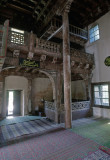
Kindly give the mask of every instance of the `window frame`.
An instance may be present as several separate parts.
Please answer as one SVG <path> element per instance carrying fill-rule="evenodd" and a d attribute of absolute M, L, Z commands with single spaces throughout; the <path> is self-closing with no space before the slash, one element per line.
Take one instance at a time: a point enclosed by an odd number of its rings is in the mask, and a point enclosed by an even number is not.
<path fill-rule="evenodd" d="M 11 43 L 13 43 L 19 45 L 24 45 L 25 43 L 25 31 L 19 29 L 13 28 L 11 28 Z"/>
<path fill-rule="evenodd" d="M 98 24 L 95 24 L 95 25 L 91 26 L 91 28 L 89 28 L 89 42 L 91 44 L 95 42 L 100 39 L 100 31 L 99 31 L 99 25 Z M 97 36 L 99 36 L 98 39 L 95 39 Z M 98 34 L 95 33 L 98 31 Z M 97 27 L 97 29 L 95 29 Z M 92 35 L 93 34 L 93 36 Z M 98 26 L 98 27 L 97 26 Z M 91 32 L 91 33 L 90 33 Z M 93 39 L 93 40 L 92 39 Z M 92 40 L 92 41 L 91 41 Z"/>
<path fill-rule="evenodd" d="M 99 108 L 107 108 L 107 109 L 110 109 L 110 82 L 99 82 L 99 83 L 93 83 L 91 84 L 91 92 L 92 92 L 92 105 L 93 107 L 99 107 Z M 94 86 L 102 86 L 102 85 L 108 85 L 108 91 L 105 92 L 108 92 L 108 98 L 102 98 L 102 97 L 101 98 L 98 98 L 102 100 L 102 99 L 108 99 L 109 102 L 109 105 L 104 105 L 104 104 L 95 104 L 95 95 L 94 94 L 96 93 L 94 92 Z M 100 92 L 100 91 L 99 92 Z M 102 92 L 101 92 L 102 93 Z M 99 94 L 100 94 L 100 93 Z"/>

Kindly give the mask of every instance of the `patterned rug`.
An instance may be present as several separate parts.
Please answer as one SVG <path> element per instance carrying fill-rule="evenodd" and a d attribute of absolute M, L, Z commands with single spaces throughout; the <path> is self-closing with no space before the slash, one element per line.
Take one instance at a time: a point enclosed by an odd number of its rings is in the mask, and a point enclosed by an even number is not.
<path fill-rule="evenodd" d="M 84 160 L 110 160 L 110 155 L 107 154 L 100 150 L 99 150 L 95 152 L 83 159 Z"/>
<path fill-rule="evenodd" d="M 28 121 L 32 120 L 41 119 L 43 118 L 39 116 L 19 116 L 17 117 L 8 117 L 4 119 L 0 120 L 0 126 L 5 125 L 17 123 Z"/>
<path fill-rule="evenodd" d="M 0 159 L 3 160 L 80 160 L 85 157 L 86 157 L 91 154 L 98 150 L 99 146 L 98 144 L 91 140 L 90 139 L 84 138 L 68 130 L 63 129 L 59 131 L 54 131 L 50 133 L 41 135 L 42 136 L 36 136 L 26 137 L 22 140 L 16 140 L 15 143 L 5 146 L 0 149 Z"/>
<path fill-rule="evenodd" d="M 49 122 L 48 120 L 41 118 L 43 119 L 38 120 L 30 121 L 19 123 L 17 123 L 9 125 L 5 125 L 0 127 L 0 144 L 2 144 L 9 141 L 21 136 L 32 134 L 36 134 L 34 133 L 38 134 L 45 133 L 56 129 L 61 128 L 60 126 L 52 122 Z"/>
<path fill-rule="evenodd" d="M 99 146 L 99 149 L 108 154 L 109 156 L 110 154 L 110 149 L 104 146 Z"/>
<path fill-rule="evenodd" d="M 78 119 L 79 123 L 79 125 L 77 125 L 78 123 L 75 123 L 73 120 L 73 126 L 71 130 L 75 133 L 77 133 L 77 134 L 89 139 L 93 140 L 101 145 L 105 146 L 109 148 L 110 148 L 110 120 L 108 119 L 92 119 L 92 121 L 89 121 L 89 123 L 86 122 L 87 121 L 89 120 L 85 118 L 86 119 L 79 120 Z M 85 120 L 85 122 L 84 121 Z"/>

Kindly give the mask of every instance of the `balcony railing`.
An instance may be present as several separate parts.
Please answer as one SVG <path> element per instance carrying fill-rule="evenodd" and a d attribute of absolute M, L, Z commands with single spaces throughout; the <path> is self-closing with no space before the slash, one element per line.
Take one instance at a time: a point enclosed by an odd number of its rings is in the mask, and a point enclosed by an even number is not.
<path fill-rule="evenodd" d="M 80 102 L 75 102 L 71 103 L 72 111 L 75 111 L 85 109 L 89 109 L 90 107 L 90 101 L 82 101 Z M 54 110 L 55 110 L 55 107 L 54 102 L 51 102 L 45 101 L 45 109 Z M 64 106 L 64 104 L 61 104 L 60 111 L 62 111 L 60 112 L 65 111 Z"/>
<path fill-rule="evenodd" d="M 75 35 L 82 38 L 86 40 L 88 39 L 88 34 L 87 30 L 85 30 L 70 24 L 69 26 L 69 30 L 71 35 Z M 57 29 L 61 27 L 62 25 L 62 24 L 61 20 L 55 19 L 54 18 L 51 22 L 51 26 L 57 28 Z"/>
<path fill-rule="evenodd" d="M 55 107 L 54 102 L 45 101 L 45 109 L 54 110 L 55 110 Z"/>
<path fill-rule="evenodd" d="M 36 40 L 36 48 L 42 49 L 47 51 L 50 52 L 60 53 L 60 45 L 56 43 L 48 41 L 38 38 Z"/>
<path fill-rule="evenodd" d="M 11 29 L 9 29 L 8 40 L 9 45 L 11 43 L 18 45 L 27 45 L 28 47 L 29 43 L 29 33 L 25 32 L 24 33 L 24 34 L 19 32 L 11 31 Z M 35 48 L 42 49 L 46 51 L 56 53 L 60 53 L 60 45 L 56 43 L 48 41 L 47 41 L 43 39 L 38 38 L 35 36 L 36 38 L 33 39 L 35 40 L 34 43 Z"/>
<path fill-rule="evenodd" d="M 70 34 L 73 35 L 75 35 L 86 40 L 88 39 L 88 35 L 87 31 L 78 27 L 71 25 L 69 25 Z"/>

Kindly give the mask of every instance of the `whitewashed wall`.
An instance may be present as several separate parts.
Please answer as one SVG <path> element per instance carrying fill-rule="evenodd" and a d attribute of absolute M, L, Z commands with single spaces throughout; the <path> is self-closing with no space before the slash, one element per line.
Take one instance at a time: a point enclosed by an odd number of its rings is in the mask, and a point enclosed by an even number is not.
<path fill-rule="evenodd" d="M 47 101 L 52 101 L 53 99 L 53 93 L 52 84 L 49 78 L 35 78 L 32 83 L 32 105 L 34 110 L 36 107 L 41 107 L 42 109 L 42 106 L 43 108 L 42 99 L 45 99 Z"/>
<path fill-rule="evenodd" d="M 104 61 L 106 57 L 110 56 L 110 12 L 109 12 L 106 14 L 94 23 L 89 26 L 89 29 L 93 24 L 97 24 L 99 25 L 100 39 L 90 44 L 89 41 L 87 42 L 85 46 L 86 52 L 93 54 L 94 54 L 95 58 L 95 68 L 93 74 L 92 82 L 105 82 L 110 81 L 110 67 L 105 66 Z"/>
<path fill-rule="evenodd" d="M 104 62 L 106 57 L 110 56 L 110 12 L 109 12 L 95 22 L 88 27 L 90 28 L 93 26 L 91 25 L 97 24 L 99 25 L 100 39 L 90 44 L 89 41 L 87 42 L 85 46 L 86 52 L 93 54 L 94 54 L 95 58 L 95 68 L 93 72 L 93 76 L 92 80 L 93 84 L 95 82 L 110 82 L 110 67 L 105 66 Z M 93 106 L 93 114 L 94 116 L 110 118 L 110 109 L 97 108 Z"/>

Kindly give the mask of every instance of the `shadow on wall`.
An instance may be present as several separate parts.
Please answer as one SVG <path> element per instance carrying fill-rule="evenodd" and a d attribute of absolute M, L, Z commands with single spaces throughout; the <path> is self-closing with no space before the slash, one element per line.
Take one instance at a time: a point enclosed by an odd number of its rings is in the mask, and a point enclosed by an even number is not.
<path fill-rule="evenodd" d="M 33 81 L 32 90 L 33 90 L 32 101 L 33 110 L 35 110 L 36 107 L 36 111 L 38 107 L 39 112 L 45 111 L 44 110 L 44 100 L 48 101 L 52 101 L 53 99 L 53 91 L 51 81 L 50 82 L 49 78 L 37 78 Z"/>
<path fill-rule="evenodd" d="M 86 86 L 84 81 L 82 80 L 78 80 L 80 81 L 72 81 L 71 84 L 71 88 L 72 98 L 72 102 L 82 101 L 87 100 L 86 90 Z"/>

